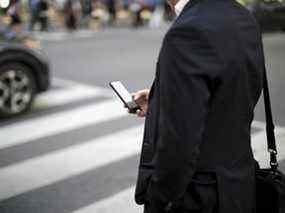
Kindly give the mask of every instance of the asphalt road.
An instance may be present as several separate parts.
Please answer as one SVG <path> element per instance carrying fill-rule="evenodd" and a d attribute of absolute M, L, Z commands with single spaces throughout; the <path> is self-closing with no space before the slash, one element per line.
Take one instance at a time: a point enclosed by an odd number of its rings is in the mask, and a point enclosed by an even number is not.
<path fill-rule="evenodd" d="M 43 44 L 53 64 L 54 76 L 79 82 L 86 84 L 99 86 L 108 87 L 108 82 L 112 80 L 120 80 L 126 84 L 131 91 L 149 86 L 153 79 L 156 61 L 164 31 L 166 31 L 166 27 L 160 30 L 138 30 L 126 29 L 110 30 L 95 34 L 92 38 L 68 39 L 58 42 L 44 42 Z"/>
<path fill-rule="evenodd" d="M 127 115 L 108 87 L 108 83 L 113 80 L 120 80 L 132 91 L 149 87 L 153 79 L 157 57 L 163 36 L 167 28 L 153 30 L 148 29 L 138 30 L 125 29 L 107 30 L 95 33 L 65 34 L 46 34 L 40 35 L 44 47 L 52 63 L 53 77 L 53 84 L 51 90 L 37 98 L 34 106 L 31 112 L 16 119 L 2 122 L 0 140 L 5 141 L 0 144 L 0 213 L 67 213 L 71 212 L 82 213 L 102 213 L 113 212 L 119 209 L 124 213 L 141 211 L 132 202 L 133 187 L 135 183 L 140 146 L 138 135 L 142 135 L 143 120 Z M 285 66 L 285 34 L 277 33 L 264 35 L 265 48 L 274 115 L 278 129 L 278 141 L 285 143 L 285 102 L 283 92 L 285 88 L 285 74 L 283 70 Z M 254 142 L 259 142 L 259 136 L 263 134 L 264 110 L 261 102 L 257 105 L 255 120 L 260 121 L 253 125 Z M 285 148 L 282 144 L 280 156 L 285 159 Z M 285 172 L 285 161 L 281 163 L 281 167 Z"/>
<path fill-rule="evenodd" d="M 112 80 L 120 80 L 125 83 L 130 90 L 136 90 L 150 86 L 154 75 L 157 57 L 166 28 L 154 30 L 144 29 L 146 30 L 111 30 L 102 32 L 95 35 L 91 38 L 68 39 L 57 42 L 43 42 L 44 46 L 52 62 L 54 72 L 54 76 L 79 82 L 90 85 L 108 87 L 108 82 Z M 285 126 L 285 104 L 283 92 L 285 88 L 284 80 L 285 78 L 285 33 L 266 33 L 264 37 L 265 52 L 272 99 L 272 107 L 275 114 L 275 118 L 278 125 Z M 256 113 L 256 120 L 264 120 L 264 114 L 262 106 L 258 106 Z"/>

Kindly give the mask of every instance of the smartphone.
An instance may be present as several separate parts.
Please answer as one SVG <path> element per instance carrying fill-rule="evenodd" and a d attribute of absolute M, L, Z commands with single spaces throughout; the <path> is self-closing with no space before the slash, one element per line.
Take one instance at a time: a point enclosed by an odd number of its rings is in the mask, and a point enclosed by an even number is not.
<path fill-rule="evenodd" d="M 121 100 L 124 104 L 129 110 L 130 113 L 136 113 L 137 110 L 140 109 L 139 105 L 134 101 L 131 95 L 125 87 L 120 81 L 114 81 L 109 83 L 110 86 Z"/>

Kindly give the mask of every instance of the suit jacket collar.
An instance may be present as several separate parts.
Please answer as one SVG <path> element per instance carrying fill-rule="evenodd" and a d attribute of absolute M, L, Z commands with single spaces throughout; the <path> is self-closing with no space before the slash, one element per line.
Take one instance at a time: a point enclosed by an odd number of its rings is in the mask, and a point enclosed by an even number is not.
<path fill-rule="evenodd" d="M 196 4 L 200 2 L 204 1 L 206 0 L 189 0 L 189 1 L 185 6 L 180 15 L 181 16 L 184 12 L 185 14 L 185 10 L 186 11 L 190 8 L 192 7 Z M 213 0 L 216 1 L 236 1 L 234 0 Z"/>
<path fill-rule="evenodd" d="M 184 13 L 190 8 L 192 7 L 199 2 L 204 1 L 202 0 L 192 0 L 188 1 L 188 2 L 185 6 L 180 15 L 180 16 Z"/>
<path fill-rule="evenodd" d="M 172 26 L 171 29 L 183 15 L 186 11 L 187 11 L 192 7 L 198 3 L 199 2 L 204 0 L 190 0 L 185 6 L 182 11 L 179 15 L 175 20 L 175 21 Z"/>
<path fill-rule="evenodd" d="M 176 4 L 174 8 L 175 8 L 175 13 L 177 16 L 178 17 L 183 10 L 184 8 L 190 0 L 179 0 Z"/>

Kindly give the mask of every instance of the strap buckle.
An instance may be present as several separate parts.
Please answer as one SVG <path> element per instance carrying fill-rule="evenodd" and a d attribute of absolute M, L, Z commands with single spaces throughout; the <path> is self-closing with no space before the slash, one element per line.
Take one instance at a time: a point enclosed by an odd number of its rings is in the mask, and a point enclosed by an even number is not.
<path fill-rule="evenodd" d="M 268 151 L 271 155 L 272 154 L 277 155 L 277 151 L 269 148 Z"/>

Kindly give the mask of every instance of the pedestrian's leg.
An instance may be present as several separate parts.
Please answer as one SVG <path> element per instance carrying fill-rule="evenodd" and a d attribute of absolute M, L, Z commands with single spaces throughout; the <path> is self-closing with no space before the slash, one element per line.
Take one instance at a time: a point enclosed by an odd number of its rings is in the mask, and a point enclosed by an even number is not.
<path fill-rule="evenodd" d="M 40 20 L 41 26 L 40 30 L 43 31 L 47 31 L 48 29 L 48 19 L 45 17 L 41 17 Z"/>
<path fill-rule="evenodd" d="M 36 23 L 36 16 L 32 14 L 30 19 L 29 30 L 32 31 L 34 30 L 34 26 Z"/>

